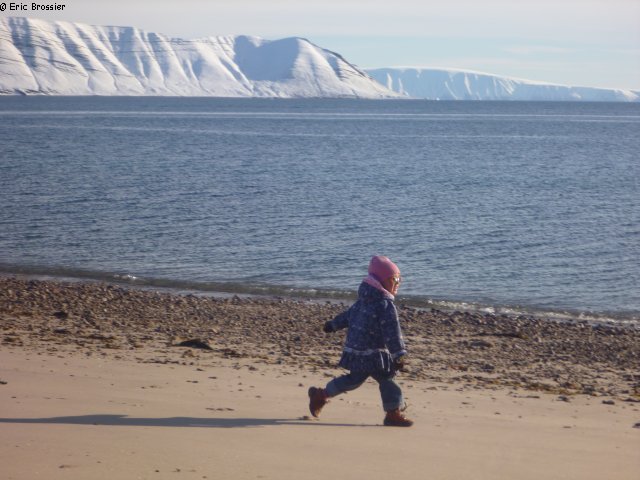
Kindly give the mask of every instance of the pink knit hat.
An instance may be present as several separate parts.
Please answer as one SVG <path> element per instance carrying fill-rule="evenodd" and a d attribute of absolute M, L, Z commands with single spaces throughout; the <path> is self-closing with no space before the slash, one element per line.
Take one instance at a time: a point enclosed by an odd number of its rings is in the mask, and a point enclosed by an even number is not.
<path fill-rule="evenodd" d="M 400 270 L 388 257 L 384 256 L 373 256 L 371 259 L 368 270 L 368 274 L 375 276 L 380 282 L 384 282 L 389 278 L 393 276 L 400 276 Z"/>

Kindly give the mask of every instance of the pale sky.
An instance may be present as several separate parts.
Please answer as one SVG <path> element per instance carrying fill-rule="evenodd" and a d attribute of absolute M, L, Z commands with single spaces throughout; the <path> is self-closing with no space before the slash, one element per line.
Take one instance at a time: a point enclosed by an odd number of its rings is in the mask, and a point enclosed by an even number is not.
<path fill-rule="evenodd" d="M 352 63 L 362 68 L 394 66 L 417 66 L 455 68 L 568 85 L 631 89 L 640 90 L 640 0 L 300 0 L 55 0 L 66 7 L 62 12 L 47 13 L 3 11 L 0 16 L 21 16 L 89 23 L 95 25 L 113 25 L 132 26 L 159 33 L 189 39 L 211 36 L 244 34 L 273 39 L 295 36 L 304 37 L 320 46 L 339 53 Z"/>

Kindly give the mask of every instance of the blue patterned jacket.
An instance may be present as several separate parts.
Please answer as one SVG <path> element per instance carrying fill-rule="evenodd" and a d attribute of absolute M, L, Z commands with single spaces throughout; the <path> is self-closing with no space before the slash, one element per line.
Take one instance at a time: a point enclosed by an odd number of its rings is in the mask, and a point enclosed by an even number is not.
<path fill-rule="evenodd" d="M 397 312 L 391 295 L 374 287 L 365 281 L 360 286 L 358 292 L 358 300 L 350 308 L 333 319 L 330 323 L 333 331 L 348 328 L 347 336 L 339 366 L 351 371 L 372 373 L 389 372 L 393 371 L 393 361 L 406 353 Z"/>

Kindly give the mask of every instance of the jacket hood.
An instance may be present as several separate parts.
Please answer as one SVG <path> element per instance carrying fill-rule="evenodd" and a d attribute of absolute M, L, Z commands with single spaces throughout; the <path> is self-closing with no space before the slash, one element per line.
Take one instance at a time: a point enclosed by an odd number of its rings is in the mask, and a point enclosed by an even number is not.
<path fill-rule="evenodd" d="M 386 290 L 382 286 L 377 280 L 367 276 L 360 285 L 358 291 L 358 296 L 361 300 L 370 302 L 384 300 L 394 300 L 394 296 Z"/>

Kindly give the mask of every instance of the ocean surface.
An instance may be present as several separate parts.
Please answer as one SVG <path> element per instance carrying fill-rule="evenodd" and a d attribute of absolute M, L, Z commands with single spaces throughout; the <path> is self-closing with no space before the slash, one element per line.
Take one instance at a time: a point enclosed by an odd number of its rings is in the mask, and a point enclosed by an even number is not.
<path fill-rule="evenodd" d="M 561 318 L 606 319 L 621 322 L 640 323 L 640 104 L 572 103 L 226 99 L 192 98 L 0 97 L 0 272 L 95 279 L 204 292 L 258 293 L 326 298 L 351 298 L 365 272 L 371 254 L 391 256 L 403 272 L 400 301 L 424 306 L 505 313 L 532 313 Z"/>

